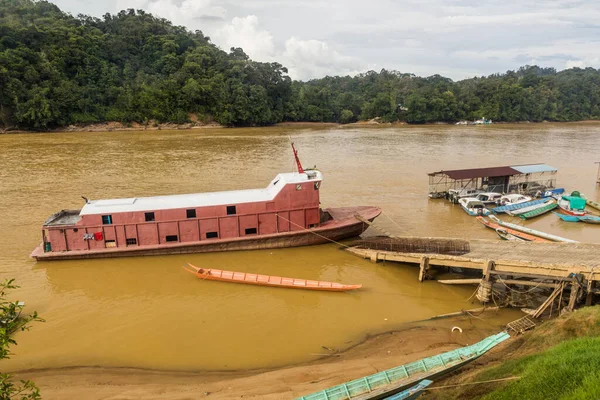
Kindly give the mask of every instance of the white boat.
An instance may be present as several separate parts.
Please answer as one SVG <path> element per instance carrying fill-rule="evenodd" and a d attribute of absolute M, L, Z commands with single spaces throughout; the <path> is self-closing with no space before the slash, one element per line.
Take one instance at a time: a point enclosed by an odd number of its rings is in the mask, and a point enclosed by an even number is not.
<path fill-rule="evenodd" d="M 553 199 L 548 199 L 548 201 L 535 204 L 525 207 L 513 210 L 507 210 L 506 213 L 512 216 L 517 216 L 541 208 L 543 208 L 556 201 Z"/>
<path fill-rule="evenodd" d="M 472 198 L 466 197 L 468 198 L 462 198 L 458 201 L 461 206 L 468 214 L 472 216 L 476 216 L 489 215 L 490 211 L 486 208 L 484 203 L 480 201 L 476 198 L 470 197 Z"/>
<path fill-rule="evenodd" d="M 502 196 L 502 194 L 501 193 L 491 192 L 485 192 L 477 195 L 476 198 L 485 204 L 494 204 L 498 201 L 499 201 Z"/>
<path fill-rule="evenodd" d="M 508 195 L 501 196 L 501 197 L 496 203 L 501 206 L 516 204 L 527 202 L 532 200 L 532 197 L 519 194 L 506 194 Z"/>
<path fill-rule="evenodd" d="M 483 191 L 479 189 L 469 188 L 462 188 L 458 189 L 452 189 L 448 190 L 448 200 L 449 200 L 454 203 L 457 203 L 460 198 L 475 197 L 479 194 L 484 192 Z"/>

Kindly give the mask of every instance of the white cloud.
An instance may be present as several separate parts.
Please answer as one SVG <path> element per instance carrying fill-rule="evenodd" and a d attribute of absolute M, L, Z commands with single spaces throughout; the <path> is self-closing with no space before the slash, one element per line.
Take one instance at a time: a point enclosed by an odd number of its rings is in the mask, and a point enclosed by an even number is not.
<path fill-rule="evenodd" d="M 350 74 L 370 68 L 367 63 L 376 63 L 379 67 L 424 75 L 438 73 L 456 79 L 505 71 L 530 63 L 559 69 L 577 65 L 599 67 L 600 2 L 596 0 L 547 0 L 542 3 L 517 0 L 349 0 L 300 0 L 294 1 L 278 0 L 51 0 L 74 15 L 82 12 L 98 16 L 108 12 L 114 13 L 126 8 L 143 9 L 192 30 L 200 29 L 227 52 L 230 47 L 241 47 L 254 59 L 261 61 L 277 61 L 288 67 L 294 77 L 304 79 L 331 74 Z"/>
<path fill-rule="evenodd" d="M 289 69 L 291 76 L 298 79 L 307 79 L 336 74 L 337 75 L 353 75 L 365 69 L 367 65 L 356 58 L 342 55 L 323 41 L 315 40 L 301 40 L 295 37 L 291 37 L 285 43 L 285 50 L 282 55 L 282 58 Z"/>
<path fill-rule="evenodd" d="M 212 39 L 226 51 L 233 47 L 240 47 L 253 59 L 257 61 L 273 61 L 275 54 L 275 47 L 273 37 L 271 33 L 260 26 L 258 18 L 254 15 L 249 15 L 245 17 L 235 17 L 230 23 L 219 29 Z"/>

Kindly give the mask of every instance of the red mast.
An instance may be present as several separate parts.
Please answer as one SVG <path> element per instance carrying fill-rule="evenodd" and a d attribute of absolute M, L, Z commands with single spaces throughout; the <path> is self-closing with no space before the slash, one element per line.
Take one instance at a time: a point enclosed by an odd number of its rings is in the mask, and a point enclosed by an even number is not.
<path fill-rule="evenodd" d="M 304 173 L 304 170 L 299 159 L 297 151 L 294 146 L 294 145 L 293 141 L 291 144 L 293 151 L 294 155 L 298 170 L 299 173 Z"/>

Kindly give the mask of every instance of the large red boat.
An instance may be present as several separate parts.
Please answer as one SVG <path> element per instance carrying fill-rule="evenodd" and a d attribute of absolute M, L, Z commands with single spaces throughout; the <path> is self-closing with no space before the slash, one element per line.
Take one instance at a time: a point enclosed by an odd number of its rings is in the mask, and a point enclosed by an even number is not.
<path fill-rule="evenodd" d="M 298 172 L 278 174 L 266 188 L 234 191 L 104 200 L 87 200 L 82 210 L 63 210 L 49 217 L 42 227 L 42 242 L 30 255 L 37 260 L 57 260 L 175 254 L 292 247 L 320 244 L 360 235 L 368 227 L 364 220 L 373 221 L 382 211 L 377 207 L 368 206 L 321 209 L 319 199 L 322 175 L 318 170 L 303 170 L 294 148 Z"/>

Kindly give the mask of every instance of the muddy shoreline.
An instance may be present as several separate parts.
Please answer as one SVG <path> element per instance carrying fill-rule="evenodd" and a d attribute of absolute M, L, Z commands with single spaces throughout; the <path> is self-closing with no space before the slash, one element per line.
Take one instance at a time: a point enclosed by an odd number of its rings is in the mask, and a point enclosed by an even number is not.
<path fill-rule="evenodd" d="M 123 367 L 113 368 L 86 366 L 20 371 L 14 373 L 16 379 L 31 379 L 39 386 L 44 399 L 80 398 L 85 399 L 104 399 L 116 396 L 120 399 L 171 399 L 209 397 L 213 399 L 242 398 L 267 399 L 294 398 L 327 388 L 341 383 L 426 357 L 472 344 L 503 329 L 504 325 L 497 321 L 497 312 L 489 311 L 474 317 L 462 316 L 428 320 L 404 324 L 397 330 L 372 336 L 342 352 L 323 349 L 324 356 L 311 362 L 267 370 L 186 372 L 149 370 Z M 459 326 L 464 332 L 452 331 L 453 326 Z"/>
<path fill-rule="evenodd" d="M 80 132 L 101 132 L 124 131 L 145 131 L 178 130 L 214 129 L 231 128 L 214 122 L 209 123 L 193 122 L 183 124 L 169 123 L 150 123 L 146 124 L 136 123 L 105 122 L 100 123 L 81 125 L 73 125 L 42 131 L 25 130 L 8 128 L 6 129 L 0 128 L 0 134 L 45 133 Z M 438 125 L 451 126 L 455 123 L 438 122 L 434 122 L 422 124 L 411 124 L 404 122 L 381 122 L 374 119 L 345 124 L 330 122 L 282 122 L 263 128 L 276 127 L 313 128 L 335 127 L 339 128 L 364 127 L 381 127 L 404 126 L 427 126 Z M 503 122 L 495 122 L 491 125 L 497 125 L 564 124 L 599 124 L 600 120 L 586 120 L 582 121 L 556 122 L 547 121 L 537 122 L 525 121 Z"/>

